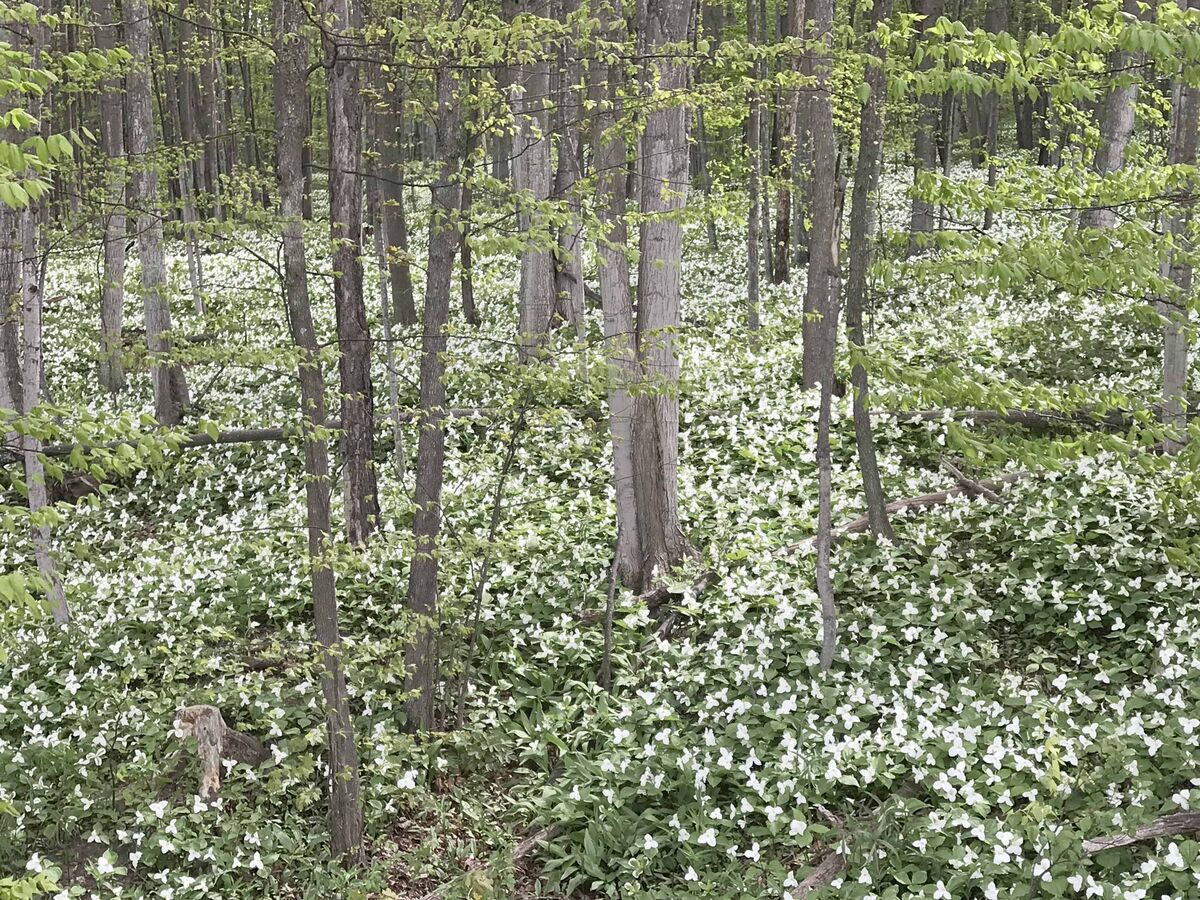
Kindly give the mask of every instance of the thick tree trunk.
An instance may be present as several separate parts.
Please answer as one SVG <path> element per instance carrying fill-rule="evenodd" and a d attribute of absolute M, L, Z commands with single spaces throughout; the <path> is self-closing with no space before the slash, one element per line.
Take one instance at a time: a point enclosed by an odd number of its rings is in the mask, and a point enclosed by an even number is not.
<path fill-rule="evenodd" d="M 938 135 L 941 117 L 941 98 L 935 93 L 923 91 L 918 98 L 920 107 L 914 146 L 914 180 L 922 173 L 935 171 L 938 163 Z M 911 209 L 909 250 L 914 253 L 919 247 L 918 235 L 933 232 L 936 220 L 936 210 L 932 204 L 914 194 Z M 924 17 L 920 25 L 921 33 L 919 40 L 926 40 L 924 33 L 934 25 L 943 12 L 943 0 L 914 0 L 914 12 Z M 929 69 L 930 63 L 926 60 L 921 63 L 920 69 Z"/>
<path fill-rule="evenodd" d="M 167 278 L 163 246 L 163 226 L 158 201 L 158 180 L 155 156 L 157 145 L 153 116 L 150 69 L 150 15 L 146 0 L 125 0 L 123 7 L 126 40 L 134 61 L 126 77 L 128 109 L 128 148 L 130 156 L 136 161 L 132 182 L 131 198 L 138 211 L 136 228 L 145 316 L 147 346 L 152 358 L 152 374 L 156 415 L 161 425 L 177 425 L 190 401 L 182 367 L 169 359 L 172 348 L 169 333 L 172 326 L 168 300 L 164 294 Z"/>
<path fill-rule="evenodd" d="M 23 377 L 21 360 L 22 302 L 20 286 L 20 271 L 21 249 L 17 225 L 18 219 L 17 213 L 5 204 L 0 204 L 0 409 L 20 413 L 23 408 Z M 4 129 L 4 139 L 11 141 L 16 136 L 10 129 Z M 4 30 L 0 28 L 0 36 L 6 36 Z"/>
<path fill-rule="evenodd" d="M 837 201 L 837 150 L 829 83 L 830 78 L 833 16 L 832 0 L 814 0 L 812 5 L 814 31 L 812 37 L 819 47 L 814 63 L 816 90 L 809 102 L 813 152 L 811 235 L 809 268 L 804 302 L 802 384 L 805 390 L 832 379 L 837 330 L 837 297 L 832 285 L 838 277 L 836 257 L 838 228 Z"/>
<path fill-rule="evenodd" d="M 638 530 L 641 546 L 639 588 L 643 591 L 679 563 L 697 555 L 682 531 L 678 509 L 678 362 L 673 341 L 680 322 L 682 227 L 678 217 L 686 202 L 688 163 L 686 133 L 688 112 L 682 104 L 666 105 L 659 103 L 647 113 L 641 148 L 641 213 L 637 324 L 638 356 L 642 383 L 634 401 L 633 448 Z M 691 4 L 684 0 L 647 0 L 644 27 L 647 52 L 652 57 L 668 45 L 685 45 Z M 666 57 L 657 60 L 657 94 L 669 96 L 683 90 L 688 82 L 685 63 Z"/>
<path fill-rule="evenodd" d="M 361 138 L 363 105 L 358 63 L 353 57 L 357 31 L 361 30 L 361 8 L 356 0 L 322 0 L 322 10 L 329 23 L 322 40 L 327 67 L 327 106 L 328 114 L 330 227 L 333 246 L 334 292 L 340 359 L 339 363 L 346 532 L 351 545 L 363 544 L 378 526 L 379 507 L 373 459 L 374 441 L 373 432 L 374 410 L 371 371 L 371 344 L 364 299 L 361 254 L 362 213 Z"/>
<path fill-rule="evenodd" d="M 522 207 L 518 215 L 518 228 L 525 242 L 521 262 L 518 335 L 519 356 L 523 363 L 535 358 L 545 343 L 551 322 L 555 289 L 551 253 L 547 246 L 550 226 L 543 206 L 549 199 L 551 192 L 551 152 L 548 117 L 544 104 L 550 89 L 550 66 L 548 59 L 524 63 L 519 67 L 513 89 L 513 106 L 517 124 L 514 152 L 513 180 Z M 549 0 L 537 0 L 525 9 L 528 14 L 546 18 Z"/>
<path fill-rule="evenodd" d="M 1135 60 L 1135 54 L 1115 48 L 1109 55 L 1108 66 L 1113 82 L 1103 102 L 1100 114 L 1100 144 L 1096 152 L 1094 163 L 1095 170 L 1102 177 L 1111 175 L 1124 166 L 1126 149 L 1134 128 L 1139 85 L 1135 75 L 1129 71 Z M 1083 211 L 1080 216 L 1080 228 L 1108 229 L 1116 223 L 1115 210 L 1095 207 Z M 1127 18 L 1136 19 L 1139 15 L 1139 0 L 1123 0 L 1122 11 Z"/>
<path fill-rule="evenodd" d="M 617 577 L 624 585 L 635 586 L 641 574 L 641 550 L 634 479 L 633 446 L 633 401 L 629 390 L 637 375 L 626 210 L 626 170 L 629 146 L 618 124 L 623 114 L 621 95 L 623 66 L 598 62 L 590 80 L 597 112 L 594 122 L 593 141 L 597 179 L 597 213 L 603 229 L 599 239 L 599 285 L 608 376 L 609 426 L 613 449 L 613 483 L 616 507 L 617 531 L 614 565 Z M 618 3 L 602 20 L 608 40 L 621 41 L 626 22 Z"/>
<path fill-rule="evenodd" d="M 120 356 L 124 306 L 124 288 L 126 257 L 124 95 L 123 78 L 110 78 L 101 82 L 99 100 L 101 152 L 107 160 L 104 205 L 102 214 L 104 259 L 101 292 L 100 330 L 101 348 L 99 379 L 101 387 L 113 393 L 121 391 L 126 383 Z M 97 49 L 103 52 L 112 51 L 120 42 L 120 26 L 111 0 L 92 0 L 92 11 L 96 26 L 94 32 Z"/>
<path fill-rule="evenodd" d="M 436 74 L 437 119 L 435 131 L 440 168 L 432 190 L 429 246 L 420 371 L 420 396 L 421 416 L 416 465 L 415 510 L 413 522 L 414 548 L 410 569 L 408 595 L 409 610 L 415 618 L 416 633 L 405 652 L 408 691 L 416 692 L 407 707 L 407 726 L 413 730 L 429 730 L 435 725 L 436 645 L 439 580 L 438 546 L 441 527 L 441 495 L 444 475 L 446 386 L 444 378 L 453 266 L 460 247 L 455 224 L 460 197 L 455 181 L 459 171 L 465 136 L 457 99 L 458 79 L 448 61 L 443 61 Z M 452 15 L 461 9 L 461 0 L 452 0 Z"/>
<path fill-rule="evenodd" d="M 363 817 L 353 723 L 342 665 L 335 578 L 330 555 L 332 540 L 328 448 L 322 433 L 326 416 L 325 388 L 318 355 L 318 343 L 312 322 L 302 222 L 304 185 L 302 148 L 305 138 L 306 74 L 309 48 L 302 36 L 306 17 L 301 0 L 275 0 L 276 48 L 274 83 L 280 201 L 284 224 L 285 296 L 293 340 L 302 353 L 300 377 L 305 451 L 305 487 L 314 617 L 323 663 L 321 682 L 325 701 L 329 749 L 331 849 L 334 855 L 353 865 L 363 860 Z"/>
<path fill-rule="evenodd" d="M 846 285 L 846 320 L 847 336 L 852 347 L 861 351 L 865 344 L 863 320 L 868 275 L 873 256 L 874 198 L 878 185 L 884 133 L 881 112 L 887 89 L 886 50 L 871 36 L 864 51 L 868 59 L 878 58 L 879 65 L 869 64 L 864 78 L 870 92 L 861 111 L 859 147 L 854 180 L 850 219 L 849 270 Z M 866 503 L 872 531 L 876 536 L 891 539 L 892 533 L 886 510 L 886 500 L 881 483 L 870 417 L 868 376 L 864 366 L 858 361 L 852 368 L 853 414 L 857 449 Z M 871 13 L 870 33 L 891 15 L 891 0 L 876 0 Z"/>

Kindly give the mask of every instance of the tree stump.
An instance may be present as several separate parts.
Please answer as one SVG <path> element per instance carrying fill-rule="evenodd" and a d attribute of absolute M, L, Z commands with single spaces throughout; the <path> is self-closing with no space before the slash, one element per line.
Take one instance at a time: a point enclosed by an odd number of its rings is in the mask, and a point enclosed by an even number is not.
<path fill-rule="evenodd" d="M 180 708 L 173 723 L 176 733 L 180 738 L 194 737 L 198 745 L 200 764 L 200 776 L 199 797 L 206 802 L 216 797 L 219 791 L 222 759 L 229 759 L 255 766 L 269 758 L 269 754 L 262 743 L 257 739 L 229 727 L 225 722 L 219 708 L 209 705 L 194 705 Z"/>

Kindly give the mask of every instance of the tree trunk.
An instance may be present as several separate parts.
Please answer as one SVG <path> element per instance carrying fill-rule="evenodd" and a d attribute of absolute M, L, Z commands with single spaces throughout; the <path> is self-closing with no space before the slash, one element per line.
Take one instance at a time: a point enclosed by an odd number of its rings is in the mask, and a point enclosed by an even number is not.
<path fill-rule="evenodd" d="M 988 187 L 994 189 L 998 182 L 997 152 L 1000 121 L 1000 94 L 994 90 L 987 94 L 983 100 L 985 147 L 988 171 Z M 985 28 L 989 34 L 996 35 L 1006 30 L 1008 22 L 1009 0 L 991 0 L 985 15 Z M 985 211 L 984 230 L 991 230 L 994 214 L 990 208 Z M 1004 67 L 1002 63 L 997 63 L 990 68 L 995 78 L 1001 75 Z"/>
<path fill-rule="evenodd" d="M 798 138 L 800 91 L 793 88 L 785 90 L 780 97 L 779 124 L 780 153 L 776 174 L 778 185 L 776 190 L 774 246 L 774 270 L 777 283 L 790 281 L 790 266 L 794 250 L 791 243 L 795 237 L 793 225 L 794 208 L 799 198 L 794 200 L 795 180 L 788 175 L 795 171 L 800 148 Z M 789 0 L 783 26 L 787 37 L 797 39 L 802 35 L 806 10 L 805 0 Z M 790 57 L 789 68 L 794 78 L 799 73 L 800 55 Z"/>
<path fill-rule="evenodd" d="M 1103 102 L 1100 118 L 1100 145 L 1095 155 L 1094 168 L 1101 177 L 1108 176 L 1123 168 L 1127 145 L 1134 129 L 1139 86 L 1135 76 L 1128 71 L 1135 61 L 1135 54 L 1118 48 L 1109 54 L 1108 67 L 1114 80 Z M 1116 224 L 1115 210 L 1095 207 L 1084 210 L 1080 216 L 1080 228 L 1108 229 Z M 1139 15 L 1139 0 L 1123 0 L 1122 11 L 1125 17 L 1136 20 Z"/>
<path fill-rule="evenodd" d="M 760 243 L 761 215 L 760 178 L 762 149 L 761 145 L 763 105 L 762 98 L 762 65 L 756 60 L 751 67 L 752 84 L 748 98 L 749 112 L 747 128 L 749 212 L 746 231 L 747 281 L 747 326 L 751 332 L 759 330 L 760 281 L 762 269 Z M 755 47 L 759 44 L 757 0 L 747 0 L 747 39 L 750 46 Z"/>
<path fill-rule="evenodd" d="M 634 334 L 628 236 L 626 189 L 628 145 L 619 124 L 624 111 L 621 97 L 623 69 L 620 63 L 595 62 L 596 74 L 590 78 L 596 111 L 593 136 L 597 177 L 597 212 L 602 230 L 598 240 L 599 266 L 599 286 L 608 377 L 609 426 L 613 449 L 613 483 L 616 505 L 617 531 L 614 566 L 617 576 L 624 585 L 635 586 L 641 574 L 641 546 L 634 478 L 633 443 L 634 404 L 629 391 L 637 376 L 637 358 Z M 624 39 L 625 19 L 618 3 L 602 19 L 606 39 L 616 42 Z"/>
<path fill-rule="evenodd" d="M 919 109 L 914 148 L 914 181 L 923 172 L 936 171 L 938 159 L 938 135 L 941 116 L 941 99 L 936 93 L 921 90 L 918 99 Z M 936 211 L 932 204 L 914 194 L 911 207 L 909 253 L 919 250 L 918 235 L 934 231 Z M 914 0 L 914 12 L 924 17 L 921 23 L 921 41 L 927 40 L 925 34 L 936 22 L 943 12 L 943 0 Z M 928 69 L 932 63 L 926 58 L 918 67 L 923 70 Z"/>
<path fill-rule="evenodd" d="M 351 545 L 360 545 L 373 534 L 378 524 L 379 508 L 373 458 L 373 390 L 371 378 L 371 345 L 364 299 L 361 254 L 362 213 L 361 138 L 363 103 L 360 89 L 359 64 L 354 58 L 355 34 L 361 30 L 361 8 L 356 0 L 322 0 L 322 13 L 331 24 L 322 37 L 327 68 L 327 108 L 328 114 L 330 229 L 333 248 L 334 292 L 340 359 L 339 363 L 346 532 Z"/>
<path fill-rule="evenodd" d="M 837 298 L 832 284 L 837 277 L 836 244 L 838 229 L 837 202 L 837 151 L 831 99 L 828 88 L 830 79 L 833 17 L 832 0 L 814 0 L 812 7 L 814 28 L 813 41 L 820 46 L 813 64 L 818 86 L 809 103 L 813 153 L 811 233 L 809 268 L 804 302 L 802 384 L 805 390 L 832 379 L 837 330 Z"/>
<path fill-rule="evenodd" d="M 144 307 L 147 346 L 152 358 L 152 374 L 156 415 L 161 425 L 176 426 L 190 402 L 183 368 L 170 360 L 172 347 L 168 335 L 172 326 L 169 305 L 163 290 L 167 280 L 163 246 L 163 226 L 158 201 L 158 180 L 155 156 L 157 143 L 153 117 L 150 68 L 150 15 L 146 0 L 125 0 L 123 7 L 126 41 L 134 60 L 126 79 L 128 107 L 128 153 L 136 162 L 132 183 L 131 197 L 138 212 L 136 227 Z"/>
<path fill-rule="evenodd" d="M 123 78 L 109 78 L 101 82 L 99 99 L 100 137 L 101 152 L 108 162 L 105 168 L 106 180 L 102 214 L 104 267 L 102 276 L 100 321 L 101 353 L 99 379 L 102 388 L 114 393 L 121 391 L 126 383 L 120 356 L 124 305 L 124 287 L 126 256 L 124 93 Z M 96 46 L 102 53 L 110 51 L 120 44 L 120 26 L 111 0 L 92 0 Z"/>
<path fill-rule="evenodd" d="M 332 540 L 328 448 L 322 433 L 326 416 L 325 390 L 311 314 L 302 221 L 304 186 L 302 146 L 306 135 L 305 104 L 308 46 L 302 35 L 306 17 L 301 0 L 275 0 L 276 46 L 274 84 L 280 200 L 284 226 L 285 297 L 293 340 L 302 353 L 299 375 L 301 389 L 305 455 L 305 487 L 314 617 L 323 666 L 321 681 L 325 702 L 329 750 L 331 851 L 351 866 L 363 860 L 363 814 L 359 794 L 358 755 L 341 654 L 335 579 L 330 556 Z"/>
<path fill-rule="evenodd" d="M 1169 275 L 1179 292 L 1173 304 L 1159 302 L 1158 309 L 1163 319 L 1163 397 L 1162 422 L 1171 429 L 1166 446 L 1167 452 L 1177 452 L 1182 446 L 1180 439 L 1188 431 L 1186 392 L 1190 345 L 1189 308 L 1191 300 L 1193 275 L 1192 267 L 1187 260 L 1192 250 L 1190 241 L 1191 207 L 1183 204 L 1174 209 L 1167 222 L 1167 230 L 1178 245 L 1176 254 L 1168 263 Z M 1200 114 L 1200 88 L 1186 83 L 1180 78 L 1175 83 L 1171 139 L 1167 161 L 1173 165 L 1196 166 L 1198 151 L 1198 118 Z M 1182 0 L 1181 5 L 1194 10 L 1200 7 L 1200 0 Z"/>
<path fill-rule="evenodd" d="M 887 90 L 886 49 L 873 37 L 869 37 L 865 51 L 867 60 L 878 58 L 879 64 L 868 64 L 864 79 L 870 91 L 861 111 L 859 148 L 855 171 L 850 220 L 849 269 L 846 285 L 846 321 L 847 335 L 852 348 L 861 352 L 865 344 L 863 321 L 867 282 L 873 254 L 874 198 L 878 185 L 884 133 L 881 113 Z M 856 362 L 852 368 L 853 412 L 857 450 L 871 530 L 878 537 L 893 538 L 886 511 L 886 500 L 881 483 L 870 417 L 868 375 L 861 362 Z M 890 16 L 892 0 L 876 0 L 871 12 L 870 33 Z"/>
<path fill-rule="evenodd" d="M 449 61 L 441 61 L 436 74 L 437 121 L 435 134 L 440 165 L 431 196 L 431 217 L 420 370 L 420 398 L 421 414 L 416 467 L 413 558 L 410 566 L 408 604 L 418 630 L 404 653 L 407 673 L 406 690 L 416 694 L 407 704 L 407 726 L 413 730 L 430 730 L 434 725 L 437 664 L 436 649 L 439 567 L 437 552 L 441 527 L 441 495 L 444 475 L 446 386 L 444 381 L 453 266 L 460 245 L 454 224 L 460 199 L 456 181 L 463 151 L 464 131 L 457 99 L 458 80 Z M 461 0 L 452 0 L 451 17 L 461 13 Z"/>
<path fill-rule="evenodd" d="M 549 224 L 544 207 L 551 194 L 551 160 L 548 118 L 545 106 L 550 86 L 550 66 L 547 59 L 522 64 L 518 69 L 513 99 L 514 114 L 517 120 L 513 170 L 514 186 L 519 196 L 518 228 L 525 243 L 521 261 L 518 337 L 519 357 L 523 363 L 536 357 L 545 343 L 550 327 L 555 290 L 551 254 L 547 246 Z M 545 18 L 548 12 L 548 0 L 537 0 L 527 8 L 528 14 Z"/>
<path fill-rule="evenodd" d="M 688 112 L 683 104 L 664 105 L 659 101 L 646 115 L 641 148 L 641 214 L 638 283 L 637 337 L 641 384 L 634 401 L 633 446 L 638 532 L 642 544 L 638 588 L 644 590 L 677 564 L 697 555 L 682 531 L 678 509 L 678 387 L 679 365 L 674 346 L 674 334 L 680 323 L 682 228 L 678 215 L 686 203 L 688 162 L 686 132 Z M 686 46 L 691 3 L 686 0 L 646 0 L 644 30 L 647 52 L 652 58 L 666 46 Z M 665 56 L 657 61 L 657 95 L 678 95 L 687 85 L 686 64 L 677 58 Z"/>
<path fill-rule="evenodd" d="M 583 342 L 586 329 L 583 267 L 582 263 L 583 233 L 581 205 L 576 195 L 577 185 L 582 179 L 582 148 L 578 124 L 583 108 L 578 92 L 580 66 L 574 51 L 573 40 L 564 40 L 559 52 L 559 66 L 557 78 L 555 124 L 557 159 L 554 194 L 556 198 L 566 202 L 569 212 L 557 235 L 558 264 L 555 274 L 556 313 L 561 320 L 574 329 L 578 342 Z M 565 25 L 578 10 L 578 0 L 558 0 L 559 17 Z M 573 25 L 570 37 L 577 40 L 577 30 Z M 579 360 L 586 361 L 582 352 Z"/>
<path fill-rule="evenodd" d="M 392 319 L 405 328 L 412 328 L 417 322 L 411 267 L 408 261 L 408 232 L 404 200 L 404 156 L 405 150 L 404 123 L 402 112 L 404 83 L 398 78 L 396 85 L 390 90 L 384 84 L 383 107 L 378 118 L 382 139 L 380 146 L 381 163 L 380 167 L 384 191 L 384 215 L 388 239 L 387 247 L 391 294 L 393 306 Z"/>

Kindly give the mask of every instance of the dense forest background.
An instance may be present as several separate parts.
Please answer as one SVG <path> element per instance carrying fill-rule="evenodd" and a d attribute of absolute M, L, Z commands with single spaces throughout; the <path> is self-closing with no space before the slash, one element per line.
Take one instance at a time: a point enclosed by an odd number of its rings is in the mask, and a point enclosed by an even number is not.
<path fill-rule="evenodd" d="M 83 8 L 44 0 L 0 5 L 0 897 L 691 898 L 1184 898 L 1200 896 L 1200 602 L 1200 487 L 1191 350 L 1200 113 L 1200 2 L 1012 0 L 532 0 L 92 0 Z"/>

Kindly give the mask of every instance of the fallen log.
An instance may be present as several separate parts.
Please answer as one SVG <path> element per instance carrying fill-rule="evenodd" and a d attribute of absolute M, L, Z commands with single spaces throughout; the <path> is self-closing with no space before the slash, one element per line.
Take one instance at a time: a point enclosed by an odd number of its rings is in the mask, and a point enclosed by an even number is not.
<path fill-rule="evenodd" d="M 1160 837 L 1171 837 L 1189 835 L 1200 832 L 1200 811 L 1189 811 L 1164 815 L 1150 823 L 1135 830 L 1133 834 L 1126 834 L 1097 837 L 1083 840 L 1083 853 L 1090 855 Z"/>
<path fill-rule="evenodd" d="M 229 727 L 225 722 L 219 708 L 209 705 L 192 705 L 177 710 L 174 726 L 176 734 L 182 738 L 194 737 L 198 744 L 200 767 L 199 795 L 202 800 L 207 801 L 216 797 L 219 792 L 223 758 L 256 766 L 266 760 L 270 755 L 259 740 Z"/>
<path fill-rule="evenodd" d="M 948 460 L 943 458 L 940 462 L 942 467 L 969 493 L 975 496 L 982 496 L 992 502 L 999 502 L 999 495 L 987 486 L 970 478 Z"/>
<path fill-rule="evenodd" d="M 1137 422 L 1138 414 L 1127 410 L 1113 410 L 1102 412 L 1091 410 L 1069 411 L 1060 410 L 994 409 L 965 409 L 938 408 L 910 411 L 876 410 L 871 413 L 872 417 L 881 420 L 891 420 L 903 424 L 916 424 L 948 420 L 959 421 L 971 421 L 982 424 L 994 423 L 1015 425 L 1038 429 L 1051 429 L 1079 425 L 1089 425 L 1120 429 L 1128 428 Z M 1153 415 L 1153 410 L 1145 410 L 1145 415 Z"/>
<path fill-rule="evenodd" d="M 796 890 L 791 894 L 797 900 L 803 900 L 813 891 L 829 885 L 846 867 L 846 858 L 842 853 L 834 851 L 824 857 L 797 886 Z"/>

